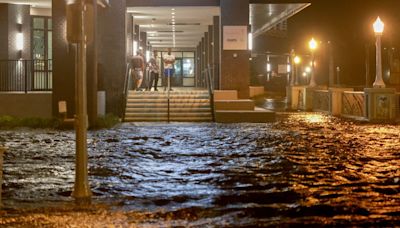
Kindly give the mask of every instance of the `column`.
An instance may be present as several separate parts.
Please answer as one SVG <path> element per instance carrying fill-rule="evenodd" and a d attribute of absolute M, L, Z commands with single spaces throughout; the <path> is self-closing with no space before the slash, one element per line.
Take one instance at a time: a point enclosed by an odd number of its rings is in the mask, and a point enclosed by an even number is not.
<path fill-rule="evenodd" d="M 214 89 L 219 89 L 220 81 L 220 34 L 220 17 L 218 16 L 214 16 L 213 21 L 213 57 L 214 55 L 213 62 L 214 66 L 213 70 L 214 82 Z"/>
<path fill-rule="evenodd" d="M 220 74 L 221 74 L 220 89 L 225 90 L 237 90 L 238 92 L 239 98 L 249 98 L 250 66 L 249 61 L 250 53 L 247 49 L 239 50 L 223 50 L 223 42 L 221 45 L 221 51 Z M 220 0 L 221 12 L 221 35 L 223 41 L 223 30 L 224 26 L 244 26 L 248 27 L 249 23 L 249 0 L 243 0 L 239 1 L 235 0 Z M 247 40 L 247 33 L 246 38 Z"/>
<path fill-rule="evenodd" d="M 98 54 L 98 64 L 99 68 L 98 73 L 99 79 L 103 80 L 102 89 L 106 91 L 106 112 L 121 116 L 123 111 L 122 109 L 122 105 L 124 101 L 123 97 L 124 83 L 125 79 L 127 58 L 126 53 L 126 0 L 110 0 L 111 7 L 104 9 L 100 7 L 98 14 L 98 47 L 99 45 Z"/>

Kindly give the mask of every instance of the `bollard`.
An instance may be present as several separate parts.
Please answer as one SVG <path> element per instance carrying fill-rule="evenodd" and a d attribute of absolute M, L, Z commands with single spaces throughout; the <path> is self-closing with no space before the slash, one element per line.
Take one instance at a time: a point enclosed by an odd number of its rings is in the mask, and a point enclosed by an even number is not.
<path fill-rule="evenodd" d="M 5 148 L 1 147 L 0 148 L 0 209 L 2 205 L 2 184 L 3 168 L 3 157 L 4 153 L 6 150 Z"/>

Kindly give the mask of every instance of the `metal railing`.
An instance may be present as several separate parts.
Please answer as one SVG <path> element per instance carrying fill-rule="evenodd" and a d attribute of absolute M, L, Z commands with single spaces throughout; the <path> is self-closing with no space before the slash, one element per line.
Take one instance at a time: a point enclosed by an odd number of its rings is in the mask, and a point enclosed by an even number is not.
<path fill-rule="evenodd" d="M 52 91 L 52 60 L 0 60 L 0 92 L 24 92 L 26 93 L 34 91 Z"/>
<path fill-rule="evenodd" d="M 365 103 L 365 97 L 364 92 L 355 92 L 345 91 L 344 93 L 343 91 L 342 102 L 342 114 L 343 116 L 352 117 L 364 117 L 366 116 Z"/>
<path fill-rule="evenodd" d="M 131 85 L 131 79 L 130 74 L 131 72 L 130 65 L 128 62 L 126 65 L 126 70 L 124 83 L 123 98 L 124 98 L 122 104 L 122 120 L 125 121 L 125 115 L 127 106 L 127 102 L 129 94 L 129 89 Z"/>
<path fill-rule="evenodd" d="M 209 96 L 210 102 L 210 106 L 212 115 L 212 119 L 215 123 L 215 118 L 214 101 L 214 80 L 212 78 L 211 70 L 212 68 L 208 63 L 208 67 L 206 69 L 206 79 Z"/>

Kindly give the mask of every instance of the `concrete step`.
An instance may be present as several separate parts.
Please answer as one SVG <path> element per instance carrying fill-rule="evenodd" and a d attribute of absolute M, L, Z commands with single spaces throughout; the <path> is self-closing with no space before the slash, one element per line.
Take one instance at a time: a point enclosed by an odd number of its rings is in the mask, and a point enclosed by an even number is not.
<path fill-rule="evenodd" d="M 129 99 L 127 100 L 127 104 L 136 103 L 166 103 L 168 102 L 167 99 L 163 99 L 159 98 L 161 99 Z M 208 99 L 170 99 L 170 103 L 210 103 L 210 100 Z"/>
<path fill-rule="evenodd" d="M 255 106 L 254 101 L 249 99 L 240 99 L 236 100 L 216 100 L 214 103 L 215 110 L 254 110 Z"/>
<path fill-rule="evenodd" d="M 165 112 L 160 112 L 142 113 L 132 113 L 128 112 L 130 113 L 125 113 L 125 118 L 142 117 L 140 118 L 149 117 L 166 117 L 169 115 Z M 187 118 L 192 117 L 212 117 L 211 113 L 185 113 L 181 112 L 183 113 L 170 113 L 170 117 L 183 117 Z"/>
<path fill-rule="evenodd" d="M 166 99 L 169 97 L 166 95 L 130 95 L 129 94 L 128 99 Z M 170 99 L 207 99 L 210 97 L 207 95 L 172 95 L 171 94 Z"/>
<path fill-rule="evenodd" d="M 215 114 L 216 122 L 227 123 L 238 123 L 242 122 L 255 123 L 264 123 L 271 122 L 275 121 L 275 112 L 270 111 L 266 110 L 220 110 L 215 112 Z"/>
<path fill-rule="evenodd" d="M 170 103 L 170 108 L 210 108 L 210 103 L 208 102 L 203 102 L 205 103 L 199 102 L 195 103 Z M 159 103 L 138 103 L 134 102 L 136 103 L 129 103 L 127 104 L 127 108 L 167 108 L 168 106 L 167 102 Z"/>
<path fill-rule="evenodd" d="M 191 117 L 187 118 L 183 117 L 170 117 L 170 121 L 173 122 L 211 122 L 213 118 L 209 117 L 195 117 L 197 118 Z M 163 118 L 155 117 L 156 118 L 148 117 L 144 118 L 136 117 L 135 118 L 131 117 L 127 117 L 126 119 L 125 117 L 125 122 L 167 122 L 168 120 L 168 118 L 167 117 Z"/>
<path fill-rule="evenodd" d="M 207 95 L 207 96 L 209 95 L 208 91 L 204 91 L 202 90 L 200 91 L 172 91 L 171 90 L 170 95 Z M 128 95 L 166 95 L 169 94 L 165 91 L 131 91 L 133 90 L 129 91 Z"/>
<path fill-rule="evenodd" d="M 166 107 L 146 107 L 148 108 L 141 107 L 137 107 L 135 108 L 128 108 L 126 109 L 126 113 L 149 113 L 153 112 L 160 113 L 164 112 L 166 113 L 168 112 L 168 108 Z M 210 107 L 206 108 L 182 108 L 178 107 L 180 108 L 170 108 L 170 113 L 198 113 L 211 112 L 211 108 Z"/>

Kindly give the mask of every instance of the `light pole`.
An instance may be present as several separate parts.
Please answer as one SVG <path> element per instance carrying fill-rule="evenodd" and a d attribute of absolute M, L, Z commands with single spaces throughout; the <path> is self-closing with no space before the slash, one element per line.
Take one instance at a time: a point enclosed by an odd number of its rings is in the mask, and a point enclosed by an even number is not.
<path fill-rule="evenodd" d="M 315 87 L 317 85 L 315 81 L 315 75 L 314 71 L 315 71 L 314 67 L 314 63 L 315 59 L 314 52 L 317 47 L 317 42 L 316 42 L 313 37 L 309 42 L 309 47 L 311 51 L 312 62 L 311 63 L 311 76 L 309 86 L 311 87 Z"/>
<path fill-rule="evenodd" d="M 382 77 L 382 68 L 381 49 L 381 38 L 383 33 L 384 27 L 384 23 L 380 20 L 379 16 L 374 23 L 373 26 L 376 38 L 376 77 L 374 82 L 373 85 L 374 88 L 385 88 L 385 84 Z"/>
<path fill-rule="evenodd" d="M 295 56 L 293 60 L 294 60 L 295 66 L 295 71 L 294 75 L 295 79 L 295 85 L 298 85 L 299 83 L 298 68 L 299 63 L 300 65 L 301 60 L 299 56 Z"/>

